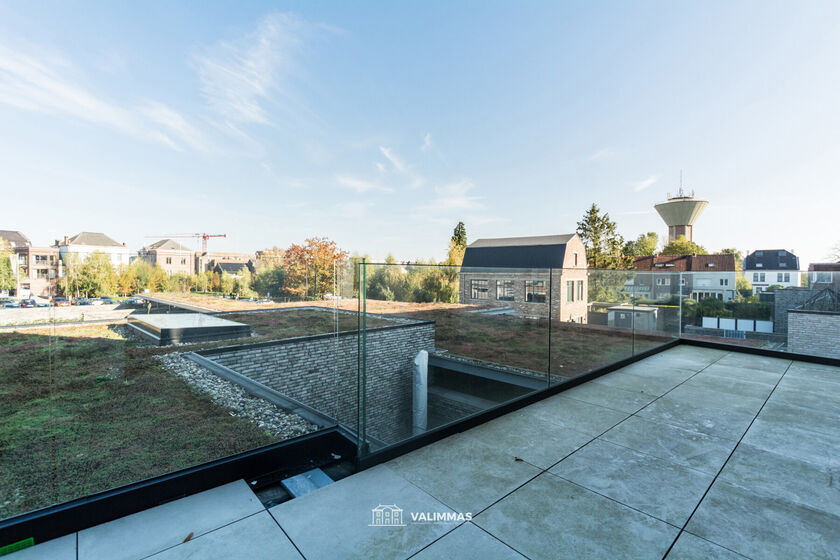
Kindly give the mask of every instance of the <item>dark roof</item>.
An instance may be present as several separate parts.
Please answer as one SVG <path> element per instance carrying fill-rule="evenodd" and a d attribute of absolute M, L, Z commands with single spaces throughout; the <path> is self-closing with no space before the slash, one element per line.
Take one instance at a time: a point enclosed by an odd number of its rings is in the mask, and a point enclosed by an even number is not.
<path fill-rule="evenodd" d="M 734 254 L 714 254 L 710 255 L 643 256 L 635 258 L 634 265 L 635 270 L 652 271 L 667 271 L 686 272 L 719 271 L 732 272 L 736 271 Z"/>
<path fill-rule="evenodd" d="M 122 244 L 114 240 L 103 233 L 91 232 L 81 232 L 69 239 L 69 244 L 96 246 L 122 246 Z"/>
<path fill-rule="evenodd" d="M 744 261 L 744 270 L 799 270 L 799 258 L 791 252 L 783 249 L 773 249 L 771 250 L 758 250 L 748 254 Z"/>
<path fill-rule="evenodd" d="M 171 239 L 165 239 L 154 243 L 150 245 L 145 248 L 147 250 L 166 250 L 184 252 L 192 252 L 192 250 L 175 241 Z"/>
<path fill-rule="evenodd" d="M 19 231 L 4 230 L 0 230 L 0 239 L 3 239 L 11 245 L 15 247 L 31 246 L 31 242 L 28 237 Z"/>
<path fill-rule="evenodd" d="M 840 262 L 835 263 L 811 263 L 809 266 L 809 271 L 840 271 Z"/>
<path fill-rule="evenodd" d="M 561 235 L 487 239 L 478 239 L 466 248 L 462 267 L 488 267 L 533 269 L 531 268 L 563 268 L 566 245 L 576 234 Z"/>

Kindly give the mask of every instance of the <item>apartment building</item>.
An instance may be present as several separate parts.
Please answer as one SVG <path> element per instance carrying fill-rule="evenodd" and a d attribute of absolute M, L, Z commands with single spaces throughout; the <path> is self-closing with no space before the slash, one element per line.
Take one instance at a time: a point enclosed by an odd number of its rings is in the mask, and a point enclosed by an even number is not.
<path fill-rule="evenodd" d="M 58 280 L 62 275 L 62 264 L 59 257 L 59 250 L 55 247 L 34 247 L 29 238 L 19 231 L 0 230 L 0 237 L 12 250 L 10 256 L 13 273 L 16 279 L 16 286 L 12 295 L 25 298 L 32 297 L 50 298 L 56 294 L 56 285 Z"/>
<path fill-rule="evenodd" d="M 163 239 L 140 249 L 138 253 L 139 258 L 154 265 L 158 265 L 168 274 L 192 274 L 194 271 L 194 258 L 195 252 L 181 244 L 171 239 Z"/>
<path fill-rule="evenodd" d="M 61 259 L 66 265 L 71 258 L 81 263 L 86 257 L 95 252 L 101 252 L 107 254 L 115 268 L 121 265 L 129 265 L 131 254 L 125 243 L 119 243 L 103 233 L 91 232 L 81 232 L 71 238 L 66 236 L 61 240 L 56 241 Z"/>

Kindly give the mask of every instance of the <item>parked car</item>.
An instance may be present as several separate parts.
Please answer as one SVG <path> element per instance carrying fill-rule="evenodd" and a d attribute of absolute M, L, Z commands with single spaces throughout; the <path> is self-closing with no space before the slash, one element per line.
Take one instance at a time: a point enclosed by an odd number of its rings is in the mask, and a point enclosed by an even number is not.
<path fill-rule="evenodd" d="M 125 299 L 122 303 L 130 305 L 142 305 L 146 302 L 143 298 L 137 297 L 132 297 Z"/>
<path fill-rule="evenodd" d="M 101 305 L 104 303 L 102 299 L 100 298 L 93 298 L 89 300 L 89 304 L 91 305 L 95 305 L 96 306 Z"/>
<path fill-rule="evenodd" d="M 7 297 L 0 297 L 0 305 L 4 305 L 13 301 L 11 298 Z"/>
<path fill-rule="evenodd" d="M 47 308 L 51 307 L 51 304 L 47 302 L 47 303 L 42 302 L 38 302 L 36 305 L 36 307 L 41 308 Z"/>
<path fill-rule="evenodd" d="M 20 302 L 12 301 L 12 302 L 5 304 L 5 308 L 21 308 L 21 304 Z"/>
<path fill-rule="evenodd" d="M 120 302 L 108 296 L 103 296 L 99 298 L 102 302 L 104 304 L 119 304 Z"/>
<path fill-rule="evenodd" d="M 64 297 L 56 297 L 54 300 L 54 305 L 57 307 L 69 307 L 70 305 L 70 301 L 68 298 Z"/>
<path fill-rule="evenodd" d="M 75 299 L 75 304 L 78 305 L 91 305 L 91 300 L 87 298 L 81 297 Z"/>
<path fill-rule="evenodd" d="M 22 308 L 35 308 L 37 304 L 35 300 L 33 299 L 25 299 L 21 301 L 20 306 Z"/>

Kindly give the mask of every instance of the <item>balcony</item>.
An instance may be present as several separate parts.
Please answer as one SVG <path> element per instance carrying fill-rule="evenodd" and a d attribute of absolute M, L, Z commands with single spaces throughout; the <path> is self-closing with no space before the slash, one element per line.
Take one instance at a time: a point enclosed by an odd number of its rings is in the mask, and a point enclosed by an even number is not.
<path fill-rule="evenodd" d="M 116 304 L 101 324 L 60 324 L 58 308 L 43 326 L 16 327 L 0 337 L 5 386 L 14 398 L 4 399 L 5 443 L 0 481 L 0 544 L 35 544 L 10 558 L 252 558 L 434 557 L 531 558 L 832 557 L 840 547 L 840 498 L 832 482 L 840 447 L 835 427 L 840 413 L 840 361 L 812 345 L 798 352 L 790 347 L 790 333 L 757 330 L 758 322 L 781 316 L 780 291 L 772 303 L 693 301 L 698 278 L 674 272 L 465 269 L 346 263 L 330 299 L 265 304 L 194 295 L 157 294 L 136 305 Z M 250 337 L 161 347 L 131 333 L 120 316 L 183 313 L 217 317 L 251 327 Z M 834 301 L 820 289 L 798 288 L 796 303 L 785 309 L 786 324 L 809 341 L 831 340 Z M 459 303 L 416 302 L 409 290 L 451 284 Z M 544 282 L 540 302 L 525 296 L 535 282 Z M 298 483 L 318 479 L 320 489 L 300 493 Z M 718 313 L 712 328 L 701 312 Z"/>

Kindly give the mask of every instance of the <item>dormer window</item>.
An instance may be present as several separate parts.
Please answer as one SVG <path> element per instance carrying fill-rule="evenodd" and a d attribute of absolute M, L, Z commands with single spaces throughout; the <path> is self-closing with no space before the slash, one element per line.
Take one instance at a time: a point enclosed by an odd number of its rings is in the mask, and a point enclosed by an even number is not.
<path fill-rule="evenodd" d="M 763 263 L 756 263 L 756 268 L 763 268 Z"/>
<path fill-rule="evenodd" d="M 787 263 L 783 262 L 780 262 L 779 265 L 782 269 L 783 268 L 787 267 Z"/>
<path fill-rule="evenodd" d="M 708 263 L 705 265 L 709 268 L 715 268 L 715 263 Z"/>

